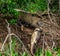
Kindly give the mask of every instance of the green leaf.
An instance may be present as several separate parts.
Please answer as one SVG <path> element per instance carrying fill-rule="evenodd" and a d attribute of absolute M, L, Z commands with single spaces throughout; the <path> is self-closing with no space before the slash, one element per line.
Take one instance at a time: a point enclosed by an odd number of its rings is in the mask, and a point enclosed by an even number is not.
<path fill-rule="evenodd" d="M 38 48 L 35 54 L 35 56 L 41 56 L 42 53 L 42 49 L 40 48 Z"/>
<path fill-rule="evenodd" d="M 27 53 L 25 52 L 21 55 L 23 56 L 27 56 Z"/>
<path fill-rule="evenodd" d="M 2 56 L 2 53 L 0 53 L 0 56 Z"/>
<path fill-rule="evenodd" d="M 58 54 L 55 56 L 60 56 L 60 54 Z"/>
<path fill-rule="evenodd" d="M 53 56 L 51 52 L 52 51 L 47 50 L 46 51 L 45 55 L 48 56 Z"/>

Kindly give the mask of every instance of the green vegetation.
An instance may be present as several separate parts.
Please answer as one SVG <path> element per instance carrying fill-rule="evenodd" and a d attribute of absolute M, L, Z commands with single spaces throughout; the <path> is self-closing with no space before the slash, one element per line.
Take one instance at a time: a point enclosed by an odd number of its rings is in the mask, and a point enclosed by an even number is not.
<path fill-rule="evenodd" d="M 10 14 L 15 16 L 15 19 L 19 18 L 18 17 L 18 15 L 19 13 L 13 9 L 19 8 L 18 9 L 24 10 L 28 12 L 34 13 L 38 12 L 42 12 L 47 11 L 47 1 L 45 0 L 0 0 L 0 13 L 6 14 L 4 15 L 6 16 L 10 15 Z M 50 8 L 51 6 L 51 11 L 54 12 L 58 10 L 58 1 L 54 0 L 52 2 L 51 0 L 51 5 Z M 16 20 L 13 19 L 11 20 L 10 20 L 12 24 L 16 24 L 15 23 Z"/>
<path fill-rule="evenodd" d="M 16 8 L 22 9 L 26 11 L 33 12 L 43 11 L 47 9 L 47 1 L 45 0 L 22 0 L 24 1 L 20 0 L 0 0 L 0 11 L 3 13 L 9 12 L 11 14 L 16 14 L 14 15 L 18 14 L 13 10 Z M 58 1 L 54 0 L 51 2 L 51 5 L 52 9 L 58 10 L 56 9 L 58 9 L 57 5 L 58 7 Z"/>
<path fill-rule="evenodd" d="M 13 19 L 9 20 L 9 23 L 12 24 L 16 25 L 17 19 Z"/>
<path fill-rule="evenodd" d="M 16 47 L 17 43 L 16 39 L 11 39 L 13 40 L 11 45 L 12 47 L 11 51 L 9 46 L 8 45 L 8 49 L 5 50 L 4 56 L 9 56 L 11 54 L 13 56 L 29 56 L 29 53 L 28 53 L 24 51 L 23 53 L 19 52 L 16 51 Z M 38 48 L 35 53 L 35 56 L 43 56 L 43 49 L 42 48 Z M 53 56 L 53 54 L 50 50 L 46 50 L 45 52 L 45 56 Z M 55 49 L 53 49 L 55 53 L 56 51 L 56 56 L 60 56 L 60 48 L 54 48 Z M 1 54 L 0 52 L 0 56 L 3 56 L 2 52 Z"/>
<path fill-rule="evenodd" d="M 44 55 L 49 56 L 53 56 L 51 52 L 52 51 L 46 50 L 46 54 Z"/>
<path fill-rule="evenodd" d="M 27 6 L 24 6 L 23 9 L 30 12 L 36 12 L 43 11 L 47 9 L 47 5 L 46 0 L 35 0 L 33 1 L 32 1 L 28 3 L 27 2 Z M 28 0 L 26 0 L 26 1 L 27 1 Z"/>
<path fill-rule="evenodd" d="M 27 11 L 32 12 L 43 11 L 47 9 L 47 5 L 46 0 L 32 0 L 34 1 L 30 0 L 22 0 L 24 1 L 20 0 L 0 0 L 0 9 L 2 13 L 10 12 L 8 13 L 12 14 L 16 14 L 17 13 L 13 10 L 16 8 L 19 8 L 24 10 Z"/>

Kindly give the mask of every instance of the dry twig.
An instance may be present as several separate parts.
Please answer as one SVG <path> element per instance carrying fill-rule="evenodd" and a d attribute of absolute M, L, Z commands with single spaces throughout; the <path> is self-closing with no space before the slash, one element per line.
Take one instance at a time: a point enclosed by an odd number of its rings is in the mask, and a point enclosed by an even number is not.
<path fill-rule="evenodd" d="M 7 20 L 6 21 L 7 25 L 8 23 L 7 30 L 8 28 L 8 33 L 4 41 L 2 46 L 1 51 L 3 51 L 4 47 L 5 44 L 9 37 L 10 39 L 10 51 L 12 46 L 11 45 L 12 42 L 11 41 L 11 36 L 13 36 L 17 37 L 17 38 L 22 45 L 23 45 L 25 50 L 29 55 L 30 56 L 31 56 L 30 52 L 29 52 L 21 40 L 16 34 L 12 33 L 11 34 L 11 30 L 9 26 L 10 26 Z M 13 54 L 11 52 L 10 56 Z"/>

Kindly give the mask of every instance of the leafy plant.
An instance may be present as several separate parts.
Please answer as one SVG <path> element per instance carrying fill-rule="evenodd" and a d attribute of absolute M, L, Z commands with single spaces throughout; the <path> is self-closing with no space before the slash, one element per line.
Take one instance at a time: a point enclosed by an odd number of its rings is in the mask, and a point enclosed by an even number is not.
<path fill-rule="evenodd" d="M 14 24 L 15 25 L 17 21 L 17 19 L 13 19 L 9 20 L 10 25 L 11 24 Z"/>
<path fill-rule="evenodd" d="M 45 55 L 48 56 L 53 56 L 51 52 L 52 51 L 47 50 L 46 51 Z"/>
<path fill-rule="evenodd" d="M 23 51 L 22 56 L 28 56 L 28 55 L 25 51 L 24 53 Z"/>
<path fill-rule="evenodd" d="M 35 56 L 40 56 L 44 53 L 42 53 L 42 48 L 38 48 L 35 54 Z"/>
<path fill-rule="evenodd" d="M 1 52 L 0 55 L 1 56 L 2 56 Z"/>
<path fill-rule="evenodd" d="M 55 56 L 60 56 L 60 54 L 58 54 Z"/>
<path fill-rule="evenodd" d="M 47 5 L 46 0 L 35 0 L 31 1 L 29 2 L 31 3 L 27 3 L 26 8 L 25 6 L 21 9 L 23 9 L 30 12 L 34 12 L 43 11 L 47 9 Z"/>

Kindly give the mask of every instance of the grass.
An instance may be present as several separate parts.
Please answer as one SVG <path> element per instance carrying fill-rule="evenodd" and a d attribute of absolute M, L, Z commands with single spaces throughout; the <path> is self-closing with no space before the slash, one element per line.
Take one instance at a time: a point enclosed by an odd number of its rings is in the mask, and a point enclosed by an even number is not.
<path fill-rule="evenodd" d="M 0 51 L 0 56 L 4 56 L 2 55 L 6 56 L 9 56 L 11 53 L 11 56 L 28 56 L 30 55 L 26 52 L 25 51 L 21 52 L 20 52 L 16 50 L 16 46 L 18 46 L 16 38 L 15 40 L 13 39 L 11 40 L 13 40 L 11 45 L 12 47 L 11 51 L 9 46 L 9 44 L 7 49 L 6 47 L 3 55 Z M 60 56 L 60 48 L 55 48 L 53 49 L 54 53 L 56 52 L 56 54 L 53 54 L 50 50 L 45 50 L 45 56 Z M 43 56 L 43 49 L 42 48 L 38 48 L 35 53 L 35 56 Z M 19 48 L 20 48 L 20 47 L 19 46 Z"/>

